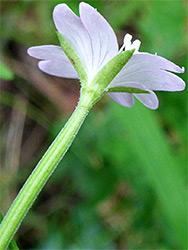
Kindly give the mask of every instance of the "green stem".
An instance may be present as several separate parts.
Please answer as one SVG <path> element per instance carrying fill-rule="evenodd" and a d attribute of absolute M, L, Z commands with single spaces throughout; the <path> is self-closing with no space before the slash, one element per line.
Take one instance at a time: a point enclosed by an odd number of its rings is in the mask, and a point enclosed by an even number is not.
<path fill-rule="evenodd" d="M 43 187 L 70 146 L 74 138 L 79 130 L 89 111 L 94 104 L 94 93 L 90 92 L 91 93 L 84 92 L 81 96 L 80 100 L 77 107 L 72 115 L 64 127 L 51 145 L 34 170 L 20 191 L 6 215 L 0 226 L 0 249 L 5 250 L 9 243 L 16 232 L 23 219 L 35 200 L 37 196 Z"/>
<path fill-rule="evenodd" d="M 14 239 L 12 239 L 9 245 L 9 249 L 12 250 L 19 250 L 19 249 Z M 0 212 L 0 223 L 3 219 L 3 216 Z"/>

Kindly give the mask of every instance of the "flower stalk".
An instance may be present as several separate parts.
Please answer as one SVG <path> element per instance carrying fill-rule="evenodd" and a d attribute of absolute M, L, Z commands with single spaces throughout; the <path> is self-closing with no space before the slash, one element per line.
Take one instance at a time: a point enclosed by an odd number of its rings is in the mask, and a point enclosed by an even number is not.
<path fill-rule="evenodd" d="M 43 187 L 55 169 L 58 164 L 65 154 L 71 145 L 75 137 L 92 106 L 95 104 L 93 100 L 94 100 L 93 95 L 96 95 L 96 93 L 84 91 L 83 94 L 81 90 L 81 96 L 77 106 L 75 110 L 70 118 L 64 127 L 51 145 L 34 170 L 20 191 L 17 197 L 10 208 L 2 222 L 0 226 L 0 249 L 2 250 L 6 249 L 22 221 Z"/>

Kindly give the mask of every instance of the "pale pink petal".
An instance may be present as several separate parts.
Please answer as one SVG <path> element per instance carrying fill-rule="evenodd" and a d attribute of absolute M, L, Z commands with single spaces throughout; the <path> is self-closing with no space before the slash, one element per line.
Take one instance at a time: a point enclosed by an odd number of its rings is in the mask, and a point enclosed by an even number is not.
<path fill-rule="evenodd" d="M 54 76 L 67 78 L 78 79 L 78 76 L 76 71 L 72 65 L 68 60 L 68 62 L 64 61 L 58 61 L 46 60 L 44 61 L 40 61 L 38 64 L 39 68 L 44 72 Z"/>
<path fill-rule="evenodd" d="M 159 102 L 157 97 L 155 93 L 152 91 L 145 89 L 146 90 L 150 92 L 150 94 L 134 94 L 135 97 L 147 107 L 151 109 L 157 109 L 159 105 Z"/>
<path fill-rule="evenodd" d="M 60 46 L 50 45 L 43 45 L 39 46 L 36 46 L 30 47 L 27 51 L 28 54 L 33 57 L 38 59 L 53 60 L 67 60 L 68 62 L 68 58 L 67 57 Z"/>
<path fill-rule="evenodd" d="M 156 95 L 153 91 L 149 90 L 142 85 L 141 84 L 133 83 L 135 84 L 131 84 L 131 88 L 132 87 L 145 90 L 151 93 L 147 93 L 143 94 L 145 93 L 133 94 L 133 96 L 134 96 L 147 107 L 151 109 L 157 109 L 159 104 L 159 103 L 158 99 Z M 123 86 L 125 86 L 124 84 Z M 128 85 L 129 87 L 129 84 Z"/>
<path fill-rule="evenodd" d="M 135 83 L 131 85 L 133 86 L 132 87 L 145 90 L 151 93 L 141 94 L 143 93 L 137 94 L 133 94 L 135 97 L 147 107 L 151 109 L 157 109 L 159 104 L 159 103 L 158 99 L 156 95 L 153 91 L 149 90 L 142 85 L 140 84 Z M 123 86 L 125 86 L 124 84 Z M 129 87 L 129 84 L 128 85 Z"/>
<path fill-rule="evenodd" d="M 134 98 L 132 94 L 128 93 L 121 93 L 115 92 L 111 92 L 106 94 L 113 100 L 119 104 L 126 107 L 132 107 L 134 104 Z"/>
<path fill-rule="evenodd" d="M 92 62 L 92 52 L 91 41 L 88 33 L 80 18 L 76 15 L 74 13 L 66 4 L 59 4 L 54 8 L 53 15 L 53 19 L 56 27 L 59 32 L 65 38 L 75 51 L 79 57 L 85 67 L 87 72 L 91 72 Z"/>
<path fill-rule="evenodd" d="M 100 69 L 111 59 L 118 53 L 118 45 L 116 36 L 113 30 L 109 24 L 99 12 L 91 6 L 89 4 L 82 2 L 79 7 L 80 7 L 80 14 L 81 20 L 86 28 L 88 32 L 91 39 L 92 48 L 93 54 L 93 59 L 92 63 L 93 65 L 95 75 L 99 69 Z"/>
<path fill-rule="evenodd" d="M 129 74 L 133 72 L 145 70 L 156 70 L 161 69 L 170 71 L 178 73 L 184 73 L 184 69 L 181 68 L 172 62 L 162 57 L 155 55 L 147 53 L 137 53 L 132 56 L 132 57 L 124 67 L 121 72 L 122 76 Z"/>
<path fill-rule="evenodd" d="M 140 84 L 134 83 L 125 83 L 127 84 L 116 85 L 118 86 L 127 87 L 131 87 L 145 90 L 151 93 L 143 94 L 131 94 L 134 96 L 147 107 L 151 109 L 157 109 L 159 104 L 158 98 L 157 97 L 154 92 L 147 89 L 144 86 Z M 118 98 L 118 95 L 116 95 L 115 94 L 124 94 L 122 93 L 115 93 L 111 92 L 110 94 L 111 94 L 115 95 L 115 99 L 116 98 Z M 118 100 L 116 99 L 115 101 L 122 105 Z M 120 97 L 120 102 L 121 100 L 121 95 Z M 113 98 L 111 99 L 115 100 Z M 125 105 L 123 105 L 123 106 L 127 106 Z M 109 96 L 109 93 L 108 94 Z"/>
<path fill-rule="evenodd" d="M 150 90 L 172 91 L 179 91 L 184 90 L 185 86 L 185 84 L 183 80 L 179 77 L 169 72 L 161 70 L 145 70 L 141 71 L 136 71 L 124 76 L 122 76 L 121 72 L 115 77 L 109 86 L 109 87 L 122 86 L 122 84 L 133 83 L 138 83 L 142 85 L 146 88 Z"/>

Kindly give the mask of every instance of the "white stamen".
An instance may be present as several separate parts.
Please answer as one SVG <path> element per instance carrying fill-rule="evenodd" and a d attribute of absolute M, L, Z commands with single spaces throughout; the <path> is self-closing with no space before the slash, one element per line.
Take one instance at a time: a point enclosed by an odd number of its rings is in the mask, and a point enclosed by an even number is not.
<path fill-rule="evenodd" d="M 120 49 L 119 52 L 122 52 L 124 48 L 126 51 L 127 49 L 127 45 L 129 47 L 131 45 L 132 35 L 131 35 L 127 33 L 124 37 L 123 41 L 123 45 Z"/>
<path fill-rule="evenodd" d="M 126 52 L 127 50 L 131 50 L 135 49 L 135 52 L 133 53 L 138 53 L 139 48 L 141 44 L 140 40 L 136 39 L 138 40 L 136 40 L 131 44 L 132 37 L 133 36 L 127 33 L 124 38 L 123 42 L 124 42 L 122 47 L 120 48 L 119 53 L 123 51 L 123 48 Z"/>
<path fill-rule="evenodd" d="M 141 41 L 137 39 L 138 40 L 136 40 L 131 44 L 130 49 L 135 49 L 135 53 L 138 53 L 139 47 L 140 49 Z"/>
<path fill-rule="evenodd" d="M 119 53 L 123 51 L 124 47 L 125 47 L 124 44 L 123 44 L 119 51 Z"/>
<path fill-rule="evenodd" d="M 133 36 L 127 33 L 124 38 L 123 43 L 124 41 L 124 45 L 125 47 L 130 44 L 131 44 L 132 37 Z"/>

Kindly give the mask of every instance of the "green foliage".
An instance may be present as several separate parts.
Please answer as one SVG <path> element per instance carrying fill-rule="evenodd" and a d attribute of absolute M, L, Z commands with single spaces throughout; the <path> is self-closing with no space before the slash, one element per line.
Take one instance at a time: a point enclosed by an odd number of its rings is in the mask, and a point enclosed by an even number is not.
<path fill-rule="evenodd" d="M 7 80 L 12 80 L 13 78 L 13 74 L 11 70 L 8 70 L 10 69 L 6 67 L 4 63 L 0 61 L 0 79 Z"/>
<path fill-rule="evenodd" d="M 132 109 L 122 107 L 105 97 L 91 112 L 71 148 L 53 175 L 34 205 L 17 234 L 18 242 L 21 248 L 30 249 L 141 249 L 186 249 L 186 203 L 187 147 L 187 91 L 176 93 L 157 93 L 160 100 L 160 107 L 156 112 L 147 109 L 137 102 Z M 3 161 L 5 166 L 2 172 L 2 183 L 9 179 L 6 189 L 10 194 L 4 196 L 5 189 L 1 200 L 2 206 L 8 199 L 12 198 L 23 183 L 35 164 L 66 121 L 70 112 L 60 106 L 55 110 L 44 97 L 46 89 L 50 89 L 48 97 L 53 102 L 57 94 L 56 87 L 61 86 L 63 104 L 69 106 L 74 100 L 77 83 L 61 79 L 57 81 L 52 77 L 40 77 L 35 67 L 36 61 L 31 66 L 28 60 L 20 62 L 20 57 L 26 58 L 26 47 L 42 44 L 58 44 L 54 26 L 51 16 L 54 6 L 62 1 L 31 1 L 2 1 L 1 29 L 3 58 L 7 57 L 6 63 L 8 67 L 13 64 L 12 57 L 16 62 L 16 67 L 10 67 L 15 76 L 10 85 L 2 85 L 7 88 L 1 93 L 2 113 L 2 120 L 1 133 L 3 139 L 1 147 Z M 87 1 L 100 11 L 107 19 L 119 36 L 120 45 L 125 32 L 129 32 L 142 41 L 141 51 L 156 52 L 182 66 L 186 66 L 187 62 L 185 22 L 186 24 L 185 1 Z M 23 144 L 20 149 L 23 153 L 20 158 L 27 156 L 24 160 L 20 160 L 20 169 L 13 174 L 13 169 L 6 167 L 6 151 L 10 151 L 5 142 L 15 124 L 12 120 L 14 110 L 22 111 L 22 107 L 14 107 L 14 97 L 17 93 L 28 98 L 25 126 L 23 134 Z M 79 1 L 69 1 L 65 1 L 77 15 Z M 42 123 L 46 130 L 35 131 Z M 29 151 L 33 151 L 32 158 L 27 157 Z M 186 82 L 187 72 L 181 76 Z M 36 98 L 35 92 L 40 93 L 40 97 Z M 48 137 L 40 137 L 47 132 Z M 28 68 L 33 71 L 27 74 Z M 11 144 L 15 141 L 13 137 Z"/>
<path fill-rule="evenodd" d="M 168 1 L 153 1 L 149 2 L 144 0 L 145 6 L 145 10 L 146 10 L 139 20 L 137 20 L 138 25 L 138 29 L 141 35 L 143 42 L 142 50 L 146 51 L 146 50 L 153 53 L 157 52 L 161 55 L 168 57 L 166 58 L 172 57 L 177 58 L 182 51 L 182 50 L 186 49 L 187 43 L 184 29 L 186 20 L 186 5 L 184 1 L 173 1 L 169 3 Z"/>

